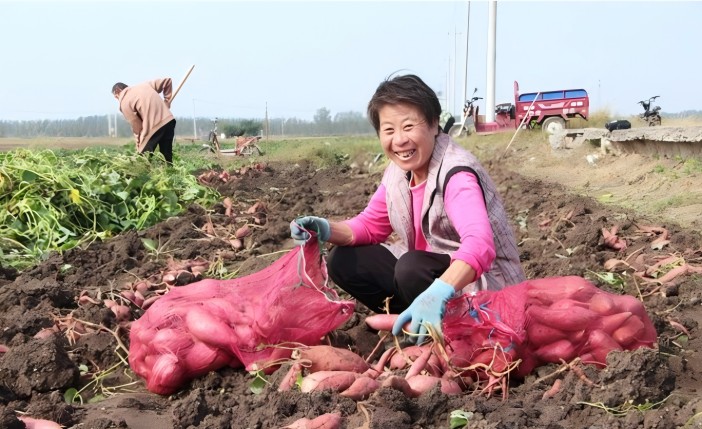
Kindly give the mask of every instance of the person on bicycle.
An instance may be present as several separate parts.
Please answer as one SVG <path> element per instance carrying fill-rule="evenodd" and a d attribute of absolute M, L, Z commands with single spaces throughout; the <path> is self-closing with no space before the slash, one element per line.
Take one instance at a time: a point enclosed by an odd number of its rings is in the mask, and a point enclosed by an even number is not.
<path fill-rule="evenodd" d="M 382 149 L 390 161 L 379 186 L 365 209 L 352 219 L 337 222 L 314 216 L 298 217 L 290 223 L 291 237 L 301 244 L 311 237 L 310 231 L 315 231 L 318 240 L 334 244 L 327 261 L 328 274 L 335 284 L 375 312 L 383 312 L 389 298 L 389 312 L 399 315 L 391 332 L 398 336 L 406 322 L 411 322 L 408 331 L 420 344 L 427 334 L 429 324 L 440 332 L 446 302 L 456 294 L 499 289 L 525 280 L 514 233 L 495 185 L 485 169 L 474 155 L 453 141 L 439 126 L 441 105 L 434 91 L 415 75 L 393 77 L 382 82 L 368 104 L 368 116 L 379 138 Z"/>
<path fill-rule="evenodd" d="M 157 146 L 168 164 L 172 164 L 172 148 L 176 121 L 170 110 L 170 103 L 172 96 L 172 78 L 162 78 L 149 81 L 133 86 L 129 86 L 119 81 L 112 88 L 112 94 L 118 101 L 120 110 L 132 129 L 136 142 L 137 153 L 153 153 Z"/>

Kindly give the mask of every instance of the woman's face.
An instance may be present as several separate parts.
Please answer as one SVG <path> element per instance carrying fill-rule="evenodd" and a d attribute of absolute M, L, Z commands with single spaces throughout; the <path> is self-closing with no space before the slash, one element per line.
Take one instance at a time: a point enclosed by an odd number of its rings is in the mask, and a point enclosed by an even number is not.
<path fill-rule="evenodd" d="M 435 138 L 438 133 L 438 124 L 434 121 L 428 124 L 417 107 L 407 104 L 384 105 L 379 110 L 379 138 L 383 149 L 387 157 L 405 171 L 409 171 L 413 173 L 414 184 L 418 184 L 426 180 L 429 164 L 435 144 Z"/>

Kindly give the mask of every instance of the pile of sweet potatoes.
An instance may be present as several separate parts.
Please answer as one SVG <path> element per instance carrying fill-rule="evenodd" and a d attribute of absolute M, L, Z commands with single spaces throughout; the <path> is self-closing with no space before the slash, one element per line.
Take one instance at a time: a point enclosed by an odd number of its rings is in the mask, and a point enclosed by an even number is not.
<path fill-rule="evenodd" d="M 359 355 L 347 349 L 323 345 L 301 348 L 295 354 L 293 363 L 281 380 L 278 389 L 283 392 L 294 388 L 304 392 L 327 390 L 339 392 L 341 396 L 345 396 L 355 400 L 364 400 L 381 387 L 389 387 L 401 391 L 410 397 L 417 397 L 438 385 L 446 394 L 459 393 L 466 387 L 459 377 L 449 372 L 444 360 L 438 357 L 432 344 L 420 346 L 412 346 L 401 349 L 397 348 L 389 348 L 372 366 Z"/>
<path fill-rule="evenodd" d="M 329 389 L 356 400 L 363 400 L 382 387 L 396 388 L 412 398 L 437 387 L 446 394 L 457 394 L 469 389 L 491 394 L 499 389 L 506 396 L 508 376 L 523 377 L 537 366 L 547 363 L 569 362 L 578 356 L 583 363 L 605 367 L 607 354 L 614 350 L 632 350 L 642 347 L 655 347 L 657 338 L 655 330 L 641 302 L 630 296 L 607 293 L 583 278 L 571 276 L 532 280 L 497 291 L 485 291 L 472 295 L 463 295 L 449 301 L 443 323 L 443 339 L 435 334 L 435 341 L 419 346 L 389 348 L 372 364 L 349 350 L 323 346 L 301 348 L 295 354 L 293 363 L 279 385 L 281 391 L 298 388 L 303 392 Z M 374 315 L 365 319 L 370 328 L 389 332 L 397 315 Z"/>

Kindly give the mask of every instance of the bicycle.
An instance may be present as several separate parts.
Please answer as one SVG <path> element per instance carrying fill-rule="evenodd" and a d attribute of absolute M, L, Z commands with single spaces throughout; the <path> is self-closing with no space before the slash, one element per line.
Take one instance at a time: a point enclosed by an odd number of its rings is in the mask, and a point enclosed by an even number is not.
<path fill-rule="evenodd" d="M 217 126 L 218 118 L 214 118 L 212 121 L 213 123 L 213 127 L 210 131 L 208 137 L 207 143 L 204 143 L 201 150 L 204 151 L 206 150 L 213 153 L 220 153 L 220 146 L 217 135 L 218 128 Z"/>

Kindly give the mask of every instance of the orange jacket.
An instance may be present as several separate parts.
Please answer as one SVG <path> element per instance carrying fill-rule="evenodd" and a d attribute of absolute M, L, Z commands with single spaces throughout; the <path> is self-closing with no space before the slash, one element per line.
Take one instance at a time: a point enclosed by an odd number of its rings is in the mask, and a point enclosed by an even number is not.
<path fill-rule="evenodd" d="M 169 108 L 172 95 L 172 80 L 167 78 L 153 80 L 136 85 L 127 87 L 120 92 L 119 99 L 120 110 L 131 126 L 136 140 L 137 151 L 141 153 L 149 140 L 155 132 L 174 118 Z M 159 94 L 163 93 L 163 100 Z"/>

